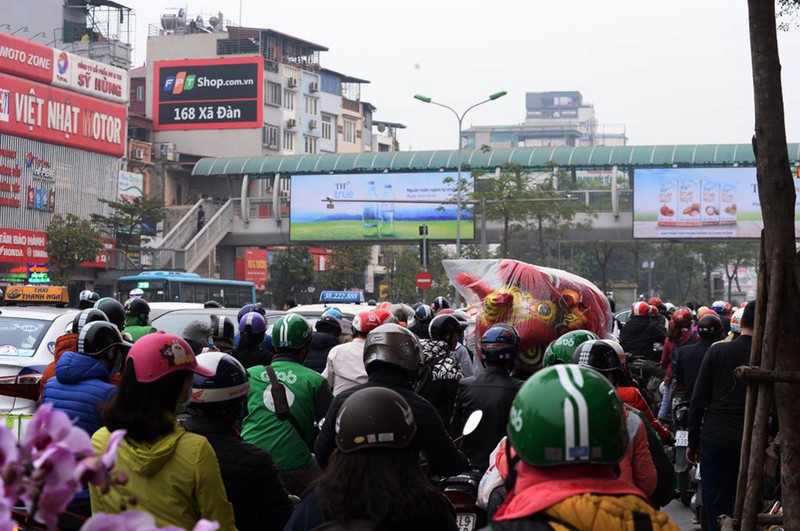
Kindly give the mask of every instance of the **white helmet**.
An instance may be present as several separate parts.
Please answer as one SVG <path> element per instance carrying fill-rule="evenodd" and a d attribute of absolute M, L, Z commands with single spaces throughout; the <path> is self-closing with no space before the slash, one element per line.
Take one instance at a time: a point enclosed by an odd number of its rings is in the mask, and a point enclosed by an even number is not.
<path fill-rule="evenodd" d="M 129 295 L 130 298 L 139 298 L 144 296 L 144 292 L 142 289 L 138 288 L 133 288 L 135 289 L 130 290 Z"/>

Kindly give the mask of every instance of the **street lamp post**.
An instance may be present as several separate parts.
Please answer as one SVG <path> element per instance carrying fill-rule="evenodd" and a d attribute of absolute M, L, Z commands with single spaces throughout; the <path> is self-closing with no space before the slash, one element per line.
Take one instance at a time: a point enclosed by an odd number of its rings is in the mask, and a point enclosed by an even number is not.
<path fill-rule="evenodd" d="M 458 145 L 457 184 L 457 202 L 456 235 L 456 259 L 461 259 L 461 235 L 462 185 L 462 131 L 463 119 L 469 111 L 476 107 L 486 103 L 500 98 L 506 95 L 508 91 L 500 91 L 490 95 L 487 99 L 481 101 L 467 108 L 464 112 L 460 114 L 453 108 L 435 101 L 430 97 L 418 94 L 414 95 L 414 98 L 423 102 L 439 106 L 449 110 L 454 114 L 458 122 Z"/>

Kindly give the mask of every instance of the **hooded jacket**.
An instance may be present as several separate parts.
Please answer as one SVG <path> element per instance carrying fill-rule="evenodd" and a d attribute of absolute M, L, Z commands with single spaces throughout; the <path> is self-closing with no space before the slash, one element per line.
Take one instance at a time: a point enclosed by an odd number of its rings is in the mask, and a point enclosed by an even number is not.
<path fill-rule="evenodd" d="M 158 331 L 157 329 L 151 326 L 148 315 L 140 314 L 138 315 L 126 315 L 124 332 L 130 335 L 132 343 L 136 341 L 145 335 Z"/>
<path fill-rule="evenodd" d="M 96 486 L 90 485 L 92 513 L 103 512 L 114 514 L 119 513 L 121 504 L 132 496 L 136 498 L 139 508 L 152 514 L 159 528 L 169 525 L 179 526 L 184 529 L 192 529 L 201 518 L 219 522 L 220 529 L 235 529 L 233 508 L 227 499 L 217 458 L 212 447 L 205 437 L 185 431 L 173 417 L 174 429 L 153 443 L 139 442 L 125 438 L 118 447 L 117 460 L 114 472 L 124 472 L 128 478 L 128 484 L 114 488 L 104 495 Z M 93 435 L 92 444 L 97 453 L 105 452 L 111 434 L 104 426 Z"/>
<path fill-rule="evenodd" d="M 459 383 L 463 376 L 459 363 L 453 358 L 453 350 L 447 342 L 436 340 L 423 340 L 422 345 L 423 364 L 418 384 L 417 392 L 428 400 L 437 410 L 444 423 L 449 424 L 452 417 L 454 405 Z"/>
<path fill-rule="evenodd" d="M 109 383 L 109 371 L 98 359 L 89 356 L 72 352 L 66 352 L 59 358 L 56 368 L 56 378 L 51 378 L 45 386 L 42 397 L 44 403 L 51 403 L 54 408 L 65 412 L 76 425 L 91 435 L 102 426 L 100 408 L 108 403 L 117 387 Z"/>
<path fill-rule="evenodd" d="M 45 385 L 49 379 L 55 376 L 56 364 L 63 353 L 69 351 L 76 352 L 77 350 L 78 333 L 67 332 L 57 338 L 54 353 L 54 360 L 45 368 L 40 383 L 40 396 L 42 393 Z"/>
<path fill-rule="evenodd" d="M 307 367 L 312 369 L 321 374 L 326 366 L 327 359 L 331 349 L 339 344 L 339 339 L 334 335 L 326 332 L 314 331 L 312 335 L 309 351 L 303 364 Z"/>

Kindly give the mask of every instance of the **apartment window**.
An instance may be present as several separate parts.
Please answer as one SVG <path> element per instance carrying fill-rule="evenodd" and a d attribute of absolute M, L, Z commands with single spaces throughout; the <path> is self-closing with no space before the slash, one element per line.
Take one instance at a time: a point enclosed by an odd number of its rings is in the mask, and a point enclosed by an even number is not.
<path fill-rule="evenodd" d="M 266 85 L 266 103 L 270 105 L 281 106 L 281 98 L 282 88 L 279 83 L 267 82 Z"/>
<path fill-rule="evenodd" d="M 348 119 L 344 119 L 344 127 L 343 138 L 344 142 L 352 143 L 356 143 L 356 121 Z"/>
<path fill-rule="evenodd" d="M 277 150 L 279 149 L 279 128 L 275 126 L 265 125 L 262 129 L 262 144 L 266 147 L 270 149 Z"/>
<path fill-rule="evenodd" d="M 294 151 L 294 144 L 295 134 L 289 131 L 284 130 L 283 135 L 283 150 Z"/>
<path fill-rule="evenodd" d="M 290 110 L 294 110 L 295 106 L 295 93 L 288 89 L 284 89 L 283 94 L 284 99 L 283 104 L 285 109 Z"/>
<path fill-rule="evenodd" d="M 317 141 L 316 137 L 308 136 L 304 136 L 304 152 L 307 154 L 313 154 L 317 152 Z"/>
<path fill-rule="evenodd" d="M 328 140 L 332 140 L 332 117 L 330 116 L 323 115 L 322 119 L 321 130 L 321 135 L 323 139 Z"/>
<path fill-rule="evenodd" d="M 318 112 L 318 99 L 312 96 L 306 95 L 304 96 L 305 108 L 305 114 L 316 115 Z"/>
<path fill-rule="evenodd" d="M 142 85 L 136 87 L 135 97 L 136 101 L 144 101 L 145 97 L 145 87 Z"/>

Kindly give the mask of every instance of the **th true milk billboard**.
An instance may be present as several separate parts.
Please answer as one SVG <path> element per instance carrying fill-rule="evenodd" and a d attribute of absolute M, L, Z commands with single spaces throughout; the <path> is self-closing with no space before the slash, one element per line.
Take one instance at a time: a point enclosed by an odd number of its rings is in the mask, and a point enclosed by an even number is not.
<path fill-rule="evenodd" d="M 763 222 L 755 168 L 683 168 L 635 169 L 633 184 L 633 237 L 649 239 L 734 238 L 760 238 Z M 795 236 L 800 239 L 800 219 L 797 212 L 799 194 L 795 206 Z M 795 180 L 796 190 L 799 183 Z"/>
<path fill-rule="evenodd" d="M 420 225 L 428 225 L 428 238 L 434 240 L 455 240 L 457 236 L 457 205 L 440 203 L 444 201 L 455 201 L 456 174 L 451 172 L 426 172 L 420 173 L 337 174 L 292 175 L 291 182 L 290 240 L 294 242 L 337 241 L 418 240 Z M 474 226 L 473 215 L 465 202 L 461 209 L 460 238 L 465 241 L 474 239 Z"/>

